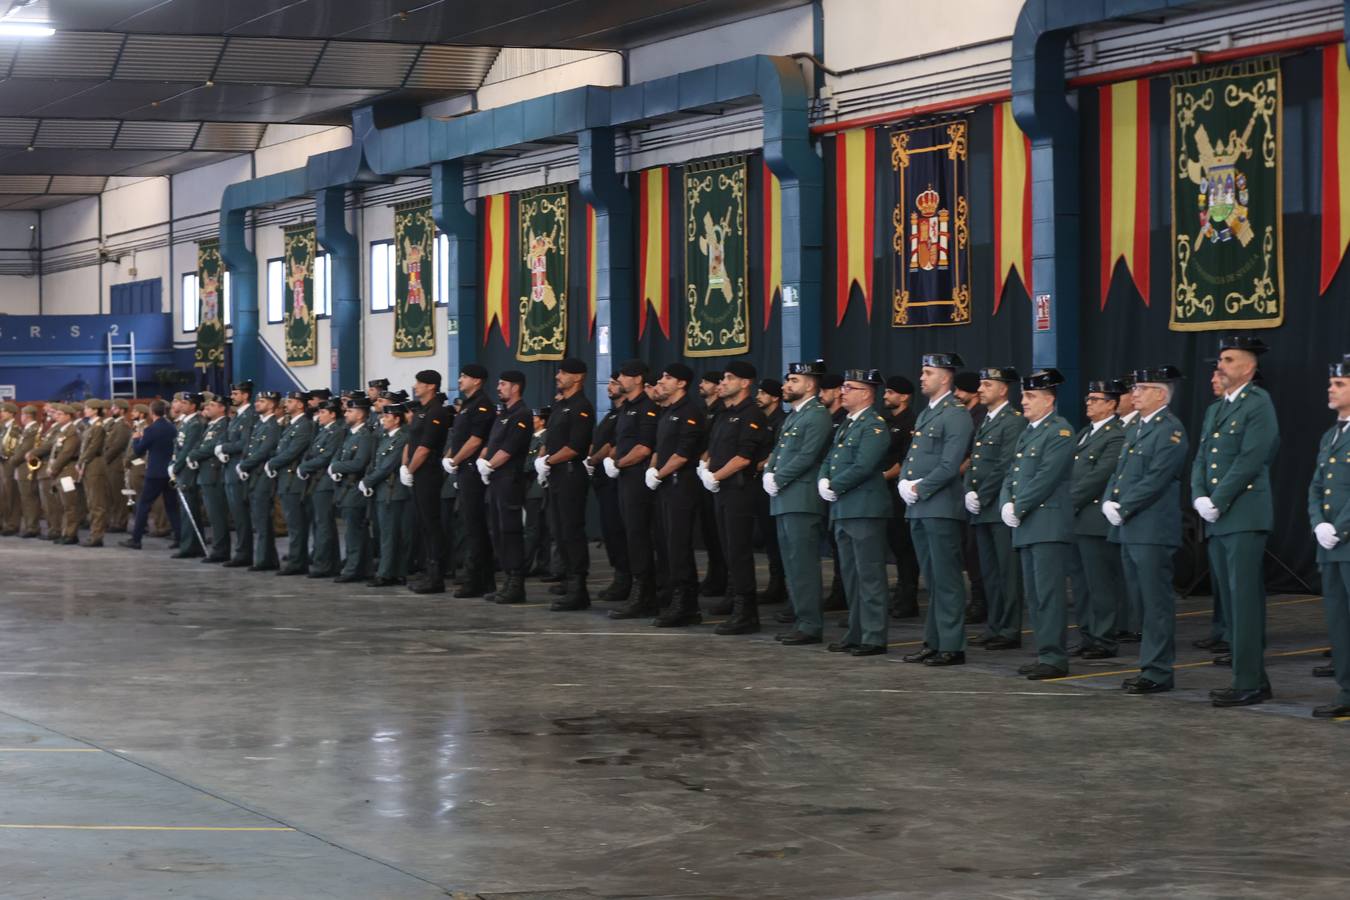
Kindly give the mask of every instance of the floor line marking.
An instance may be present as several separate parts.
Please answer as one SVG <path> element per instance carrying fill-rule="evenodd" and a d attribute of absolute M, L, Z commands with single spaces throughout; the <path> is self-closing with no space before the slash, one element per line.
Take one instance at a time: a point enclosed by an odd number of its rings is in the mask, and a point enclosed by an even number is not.
<path fill-rule="evenodd" d="M 79 830 L 102 831 L 207 832 L 281 832 L 298 833 L 296 829 L 290 827 L 270 826 L 148 826 L 126 825 L 84 825 L 62 824 L 16 824 L 0 823 L 0 829 L 17 830 Z"/>
<path fill-rule="evenodd" d="M 10 748 L 0 747 L 0 753 L 26 753 L 30 752 L 53 753 L 101 753 L 105 751 L 94 748 L 56 748 L 22 747 Z"/>
<path fill-rule="evenodd" d="M 1044 679 L 1047 683 L 1103 677 L 1117 675 L 1137 673 L 1142 671 L 1138 668 L 1078 674 L 1049 679 Z M 1266 654 L 1273 657 L 1284 657 L 1320 653 L 1326 650 L 1326 647 L 1318 647 L 1291 651 L 1284 651 Z M 1184 669 L 1208 666 L 1213 666 L 1213 659 L 1208 660 L 1174 664 L 1173 669 Z"/>
<path fill-rule="evenodd" d="M 1057 697 L 1065 698 L 1092 697 L 1096 696 L 1096 692 L 1081 692 L 1077 693 L 1058 691 L 1047 692 L 1033 691 L 989 691 L 967 690 L 923 690 L 901 689 L 863 689 L 861 693 L 916 694 L 957 695 L 1030 696 Z"/>

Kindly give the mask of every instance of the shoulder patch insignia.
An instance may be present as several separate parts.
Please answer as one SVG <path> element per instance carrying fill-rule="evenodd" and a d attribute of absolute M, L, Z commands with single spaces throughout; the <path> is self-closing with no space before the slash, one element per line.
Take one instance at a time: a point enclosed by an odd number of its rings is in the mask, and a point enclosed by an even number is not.
<path fill-rule="evenodd" d="M 647 414 L 650 417 L 656 417 L 656 413 L 652 411 L 647 411 L 646 415 Z"/>
<path fill-rule="evenodd" d="M 583 410 L 584 411 L 580 411 L 580 415 L 583 417 L 589 417 L 589 413 Z"/>
<path fill-rule="evenodd" d="M 749 424 L 752 429 L 758 430 L 759 426 L 755 423 L 754 422 L 750 422 Z"/>
<path fill-rule="evenodd" d="M 878 428 L 874 428 L 874 434 L 879 435 L 883 434 L 883 430 Z"/>
<path fill-rule="evenodd" d="M 432 419 L 432 423 L 436 425 L 440 425 L 441 424 L 440 420 L 436 419 Z"/>
<path fill-rule="evenodd" d="M 1181 440 L 1179 433 L 1176 433 L 1169 437 L 1170 442 L 1176 444 L 1180 444 Z"/>
<path fill-rule="evenodd" d="M 697 425 L 696 421 L 692 419 L 686 419 L 687 423 L 692 426 Z"/>
<path fill-rule="evenodd" d="M 1068 429 L 1059 429 L 1059 436 L 1064 437 L 1072 437 L 1072 432 Z"/>
<path fill-rule="evenodd" d="M 517 426 L 525 430 L 526 426 L 523 421 L 517 421 Z"/>

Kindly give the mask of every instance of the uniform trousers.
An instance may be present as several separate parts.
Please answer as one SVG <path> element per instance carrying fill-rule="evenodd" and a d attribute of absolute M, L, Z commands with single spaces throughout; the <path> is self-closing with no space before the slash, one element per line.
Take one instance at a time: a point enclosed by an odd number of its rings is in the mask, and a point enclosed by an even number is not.
<path fill-rule="evenodd" d="M 1332 648 L 1332 659 L 1338 691 L 1336 705 L 1350 706 L 1350 562 L 1322 562 L 1320 566 L 1325 614 Z"/>
<path fill-rule="evenodd" d="M 106 465 L 107 477 L 107 524 L 110 531 L 118 532 L 126 530 L 129 516 L 129 508 L 126 502 L 126 498 L 122 493 L 126 486 L 126 473 L 120 458 L 115 463 Z"/>
<path fill-rule="evenodd" d="M 106 464 L 100 458 L 93 461 L 85 470 L 81 479 L 87 506 L 91 542 L 99 542 L 103 540 L 108 526 L 108 472 Z"/>
<path fill-rule="evenodd" d="M 898 605 L 908 607 L 917 604 L 919 566 L 910 529 L 910 524 L 904 513 L 905 505 L 898 495 L 898 491 L 891 489 L 893 514 L 887 525 L 887 537 L 891 552 L 896 562 L 897 576 L 893 593 Z"/>
<path fill-rule="evenodd" d="M 609 564 L 616 573 L 632 573 L 629 545 L 622 515 L 618 480 L 609 478 L 603 471 L 597 471 L 593 481 L 600 521 L 601 535 Z"/>
<path fill-rule="evenodd" d="M 848 627 L 844 640 L 845 644 L 878 646 L 886 646 L 888 634 L 888 592 L 886 566 L 886 527 L 884 518 L 849 518 L 834 520 L 831 525 L 839 551 L 840 570 L 849 607 Z"/>
<path fill-rule="evenodd" d="M 513 467 L 493 471 L 487 489 L 488 521 L 493 551 L 503 570 L 508 575 L 524 575 L 523 507 L 525 486 L 522 475 Z"/>
<path fill-rule="evenodd" d="M 493 580 L 494 565 L 492 553 L 493 549 L 489 539 L 490 532 L 486 496 L 487 489 L 474 465 L 467 462 L 457 470 L 458 496 L 456 502 L 459 509 L 460 526 L 465 536 L 465 577 L 468 584 L 485 583 Z"/>
<path fill-rule="evenodd" d="M 371 574 L 371 544 L 369 534 L 369 503 L 363 498 L 354 505 L 343 505 L 341 511 L 344 527 L 345 556 L 341 572 L 341 576 L 365 578 Z"/>
<path fill-rule="evenodd" d="M 224 484 L 219 481 L 199 485 L 203 505 L 210 523 L 210 546 L 208 556 L 213 559 L 223 561 L 229 559 L 231 547 L 230 543 L 229 512 Z"/>
<path fill-rule="evenodd" d="M 1263 565 L 1267 534 L 1255 530 L 1208 536 L 1211 560 L 1217 564 L 1212 570 L 1217 592 L 1224 599 L 1224 607 L 1230 615 L 1230 641 L 1232 656 L 1232 688 L 1241 691 L 1259 690 L 1270 684 L 1264 664 L 1264 654 L 1266 647 L 1266 601 Z"/>
<path fill-rule="evenodd" d="M 693 533 L 703 500 L 702 494 L 708 494 L 701 488 L 692 466 L 686 466 L 684 470 L 673 473 L 662 482 L 656 493 L 667 556 L 669 587 L 676 593 L 696 590 L 698 583 L 693 544 Z"/>
<path fill-rule="evenodd" d="M 36 534 L 40 532 L 40 518 L 41 504 L 39 494 L 39 483 L 34 480 L 21 480 L 17 482 L 18 498 L 21 514 L 21 521 L 20 530 L 22 534 Z"/>
<path fill-rule="evenodd" d="M 1120 545 L 1126 588 L 1138 598 L 1141 608 L 1140 624 L 1142 633 L 1139 662 L 1142 676 L 1156 683 L 1171 686 L 1174 679 L 1175 645 L 1175 597 L 1173 585 L 1174 548 L 1155 544 L 1125 543 Z"/>
<path fill-rule="evenodd" d="M 619 477 L 615 480 L 615 493 L 625 540 L 627 559 L 631 576 L 639 581 L 652 578 L 655 572 L 654 551 L 654 519 L 658 493 L 648 489 L 645 484 L 645 465 L 639 464 L 620 469 Z"/>
<path fill-rule="evenodd" d="M 177 537 L 180 531 L 179 509 L 176 492 L 167 477 L 146 477 L 136 507 L 131 539 L 139 542 L 145 534 L 151 507 L 157 499 L 166 498 L 165 507 L 173 534 Z"/>
<path fill-rule="evenodd" d="M 338 540 L 334 506 L 335 492 L 314 490 L 308 497 L 313 537 L 313 552 L 310 564 L 312 572 L 335 575 L 338 571 L 340 562 Z M 322 474 L 316 477 L 328 477 Z"/>
<path fill-rule="evenodd" d="M 205 552 L 197 537 L 197 529 L 201 528 L 203 523 L 202 510 L 202 501 L 200 488 L 195 483 L 190 485 L 180 485 L 177 490 L 182 501 L 191 512 L 192 521 L 196 523 L 196 530 L 190 523 L 186 529 L 180 529 L 180 539 L 178 543 L 180 552 L 195 555 L 200 555 Z"/>
<path fill-rule="evenodd" d="M 1012 546 L 1012 530 L 1001 522 L 971 524 L 977 549 L 980 571 L 987 611 L 986 636 L 1021 641 L 1023 600 L 1022 595 L 1022 572 Z"/>
<path fill-rule="evenodd" d="M 713 494 L 721 543 L 727 571 L 727 596 L 747 598 L 753 603 L 756 599 L 756 579 L 753 543 L 758 485 L 752 486 L 744 473 L 737 473 L 721 483 L 719 491 Z"/>
<path fill-rule="evenodd" d="M 1119 546 L 1109 543 L 1105 537 L 1089 535 L 1075 535 L 1075 546 L 1084 584 L 1082 600 L 1077 596 L 1081 592 L 1076 586 L 1075 599 L 1080 610 L 1078 616 L 1080 639 L 1083 646 L 1098 646 L 1115 654 L 1117 646 L 1115 635 L 1119 628 L 1118 612 L 1122 604 L 1124 581 Z"/>
<path fill-rule="evenodd" d="M 1212 597 L 1212 605 L 1209 638 L 1229 642 L 1231 638 L 1231 616 L 1228 599 L 1221 587 L 1224 580 L 1220 570 L 1225 567 L 1224 551 L 1212 538 L 1206 541 L 1206 552 L 1211 575 Z"/>
<path fill-rule="evenodd" d="M 434 563 L 439 571 L 444 572 L 445 556 L 445 537 L 441 527 L 440 499 L 445 473 L 437 458 L 429 458 L 413 474 L 413 484 L 411 489 L 416 521 L 419 531 L 423 565 L 429 570 Z"/>
<path fill-rule="evenodd" d="M 776 514 L 774 518 L 785 571 L 785 585 L 795 617 L 795 630 L 807 635 L 820 636 L 823 629 L 822 596 L 823 590 L 820 551 L 824 528 L 824 517 L 818 513 L 794 512 Z"/>
<path fill-rule="evenodd" d="M 1072 545 L 1066 542 L 1041 542 L 1022 547 L 1016 551 L 1020 559 L 1023 583 L 1026 591 L 1031 624 L 1036 645 L 1038 662 L 1060 669 L 1067 669 L 1067 564 Z M 990 596 L 990 583 L 986 578 L 986 597 Z"/>
<path fill-rule="evenodd" d="M 225 480 L 224 491 L 235 533 L 232 560 L 251 563 L 253 556 L 253 533 L 248 501 L 248 484 L 237 480 Z"/>
<path fill-rule="evenodd" d="M 925 622 L 924 641 L 930 649 L 945 652 L 964 652 L 966 637 L 964 625 L 966 591 L 962 571 L 964 524 L 956 518 L 910 518 L 910 527 L 921 571 L 929 591 L 930 601 Z"/>
<path fill-rule="evenodd" d="M 586 506 L 589 477 L 580 459 L 556 465 L 551 468 L 545 488 L 547 499 L 545 510 L 553 537 L 560 549 L 566 577 L 584 577 L 589 572 L 589 556 L 586 538 Z M 524 568 L 522 548 L 522 561 L 520 569 Z"/>
<path fill-rule="evenodd" d="M 278 491 L 278 498 L 284 520 L 288 538 L 287 552 L 282 562 L 285 569 L 307 570 L 309 563 L 309 529 L 310 523 L 303 492 L 293 489 Z"/>
<path fill-rule="evenodd" d="M 275 527 L 273 513 L 273 505 L 275 497 L 275 480 L 267 478 L 261 467 L 251 473 L 247 486 L 249 490 L 248 504 L 251 520 L 254 543 L 252 555 L 253 567 L 258 569 L 271 570 L 278 568 L 278 561 L 275 540 Z"/>
<path fill-rule="evenodd" d="M 377 577 L 381 579 L 404 579 L 408 574 L 412 542 L 410 532 L 417 520 L 411 501 L 404 499 L 385 499 L 377 502 L 379 525 L 379 556 Z"/>

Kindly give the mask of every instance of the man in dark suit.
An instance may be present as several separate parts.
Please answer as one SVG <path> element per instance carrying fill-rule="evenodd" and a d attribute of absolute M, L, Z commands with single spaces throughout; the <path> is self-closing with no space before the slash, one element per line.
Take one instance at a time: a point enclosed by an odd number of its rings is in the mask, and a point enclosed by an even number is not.
<path fill-rule="evenodd" d="M 133 530 L 130 538 L 120 542 L 121 546 L 133 549 L 142 549 L 141 540 L 146 530 L 149 512 L 156 499 L 163 495 L 165 508 L 171 524 L 174 544 L 178 545 L 181 532 L 178 499 L 169 481 L 169 468 L 174 456 L 177 429 L 166 418 L 168 407 L 164 400 L 154 400 L 149 407 L 151 423 L 140 437 L 136 438 L 132 446 L 133 456 L 147 458 L 144 486 L 137 502 Z"/>

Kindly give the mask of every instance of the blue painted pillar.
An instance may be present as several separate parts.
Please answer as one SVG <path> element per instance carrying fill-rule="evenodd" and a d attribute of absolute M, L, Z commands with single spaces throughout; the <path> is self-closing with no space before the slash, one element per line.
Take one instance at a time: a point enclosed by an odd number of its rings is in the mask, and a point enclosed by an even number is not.
<path fill-rule="evenodd" d="M 595 209 L 595 244 L 597 275 L 595 333 L 591 362 L 594 386 L 593 398 L 600 415 L 609 409 L 606 388 L 610 372 L 636 353 L 636 308 L 634 299 L 633 246 L 633 213 L 631 196 L 616 172 L 613 128 L 601 127 L 579 132 L 578 139 L 580 189 L 583 199 Z M 608 334 L 608 347 L 602 346 L 601 336 Z"/>
<path fill-rule="evenodd" d="M 335 394 L 345 388 L 361 388 L 362 356 L 361 335 L 360 264 L 359 249 L 356 239 L 347 226 L 345 205 L 346 187 L 328 187 L 316 194 L 317 241 L 328 254 L 328 262 L 332 276 L 332 295 L 331 340 L 333 357 L 330 388 Z"/>
<path fill-rule="evenodd" d="M 767 166 L 780 179 L 782 211 L 782 270 L 784 301 L 781 305 L 781 348 L 784 367 L 791 362 L 816 359 L 821 353 L 821 321 L 824 188 L 823 163 L 811 143 L 807 115 L 807 94 L 800 71 L 792 60 L 779 57 L 759 57 L 761 93 L 763 104 L 764 153 Z"/>
<path fill-rule="evenodd" d="M 476 216 L 465 204 L 462 160 L 456 159 L 431 165 L 432 216 L 439 230 L 448 236 L 449 252 L 449 286 L 447 302 L 447 340 L 445 385 L 453 385 L 462 365 L 477 360 L 479 318 L 478 309 L 477 274 L 478 261 Z"/>
<path fill-rule="evenodd" d="M 231 275 L 231 286 L 234 304 L 232 313 L 233 381 L 260 380 L 262 372 L 259 339 L 258 274 L 256 255 L 247 245 L 247 209 L 226 207 L 223 211 L 219 238 L 222 258 Z"/>

